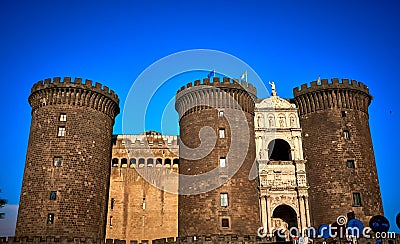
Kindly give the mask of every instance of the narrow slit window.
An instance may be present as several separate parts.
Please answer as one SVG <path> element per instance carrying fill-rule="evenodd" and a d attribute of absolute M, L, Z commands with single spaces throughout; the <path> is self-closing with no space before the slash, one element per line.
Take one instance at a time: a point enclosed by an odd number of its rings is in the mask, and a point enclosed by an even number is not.
<path fill-rule="evenodd" d="M 229 228 L 229 219 L 227 218 L 222 218 L 221 225 L 223 228 Z"/>
<path fill-rule="evenodd" d="M 60 157 L 54 157 L 53 160 L 53 166 L 56 167 L 60 167 L 62 163 L 62 158 Z"/>
<path fill-rule="evenodd" d="M 361 197 L 360 193 L 356 192 L 354 193 L 353 194 L 353 206 L 361 206 Z"/>
<path fill-rule="evenodd" d="M 355 164 L 354 160 L 347 160 L 347 162 L 346 163 L 348 168 L 350 168 L 354 169 L 355 168 Z"/>
<path fill-rule="evenodd" d="M 115 200 L 116 199 L 112 198 L 111 199 L 110 209 L 114 209 Z"/>
<path fill-rule="evenodd" d="M 219 131 L 219 138 L 225 138 L 225 129 L 224 128 L 220 128 Z"/>
<path fill-rule="evenodd" d="M 228 205 L 228 193 L 221 193 L 220 196 L 220 205 L 223 207 L 227 207 Z"/>
<path fill-rule="evenodd" d="M 54 213 L 49 213 L 47 217 L 47 224 L 53 224 L 54 222 Z"/>
<path fill-rule="evenodd" d="M 343 133 L 343 135 L 346 140 L 350 139 L 350 134 L 348 130 L 344 130 Z"/>
<path fill-rule="evenodd" d="M 225 168 L 226 166 L 226 157 L 220 157 L 220 162 L 219 163 L 221 168 Z"/>
<path fill-rule="evenodd" d="M 57 136 L 60 137 L 64 137 L 65 136 L 66 128 L 62 126 L 60 127 L 58 127 L 58 132 Z"/>
<path fill-rule="evenodd" d="M 61 113 L 59 117 L 59 121 L 64 122 L 68 121 L 67 120 L 67 115 L 65 113 Z"/>
<path fill-rule="evenodd" d="M 342 114 L 342 118 L 345 118 L 346 116 L 346 111 L 342 111 L 341 114 Z"/>
<path fill-rule="evenodd" d="M 57 197 L 57 191 L 51 191 L 50 194 L 50 200 L 51 200 L 55 201 Z"/>

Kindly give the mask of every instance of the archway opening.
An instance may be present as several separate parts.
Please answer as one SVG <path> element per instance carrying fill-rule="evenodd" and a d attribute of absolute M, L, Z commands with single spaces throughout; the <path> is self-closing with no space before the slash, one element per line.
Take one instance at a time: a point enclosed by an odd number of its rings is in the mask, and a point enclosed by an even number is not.
<path fill-rule="evenodd" d="M 289 230 L 293 227 L 298 227 L 297 222 L 297 215 L 295 210 L 291 207 L 287 205 L 283 204 L 284 205 L 280 205 L 274 209 L 273 214 L 272 216 L 275 222 L 275 227 L 279 228 L 281 226 L 288 229 Z"/>
<path fill-rule="evenodd" d="M 268 144 L 268 148 L 269 160 L 280 161 L 290 161 L 291 159 L 291 149 L 289 143 L 282 139 L 274 139 Z"/>

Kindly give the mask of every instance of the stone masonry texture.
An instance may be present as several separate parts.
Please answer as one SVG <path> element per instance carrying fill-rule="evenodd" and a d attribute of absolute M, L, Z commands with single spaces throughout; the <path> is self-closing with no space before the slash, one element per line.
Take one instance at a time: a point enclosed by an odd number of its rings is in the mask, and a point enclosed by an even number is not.
<path fill-rule="evenodd" d="M 187 90 L 180 90 L 177 96 L 176 108 L 180 116 L 180 137 L 183 144 L 190 148 L 197 148 L 201 144 L 199 136 L 201 128 L 210 127 L 218 137 L 218 128 L 224 128 L 226 132 L 225 138 L 217 138 L 215 145 L 209 144 L 212 148 L 211 152 L 203 158 L 193 160 L 182 157 L 182 145 L 180 145 L 180 174 L 196 176 L 215 170 L 210 181 L 200 183 L 192 182 L 183 182 L 179 179 L 179 190 L 186 190 L 190 188 L 201 190 L 221 182 L 220 187 L 197 194 L 179 195 L 178 208 L 178 226 L 179 236 L 185 236 L 219 234 L 254 234 L 261 225 L 259 214 L 259 200 L 257 186 L 257 180 L 249 180 L 249 174 L 255 158 L 254 121 L 254 103 L 253 98 L 256 94 L 251 94 L 242 87 L 236 81 L 232 82 L 228 79 L 224 79 L 223 82 L 215 78 L 211 85 L 208 79 L 202 81 L 207 85 L 200 85 L 199 81 L 195 81 L 193 88 L 189 83 Z M 234 161 L 240 157 L 237 152 L 241 151 L 239 147 L 247 149 L 243 163 L 237 172 L 229 180 L 228 176 Z M 228 193 L 228 206 L 220 206 L 220 193 Z M 236 136 L 238 131 L 249 131 L 249 138 L 243 138 Z M 220 157 L 226 157 L 226 168 L 219 167 Z M 222 227 L 222 219 L 226 219 L 230 222 L 228 227 Z M 244 127 L 238 128 L 238 119 L 245 123 Z M 219 111 L 224 111 L 224 115 L 220 116 Z M 232 144 L 232 140 L 236 140 L 236 144 Z M 209 143 L 206 139 L 205 144 Z"/>
<path fill-rule="evenodd" d="M 90 238 L 94 240 L 105 238 L 105 224 L 110 173 L 112 130 L 115 116 L 119 113 L 118 98 L 115 94 L 99 84 L 93 87 L 89 79 L 84 83 L 78 78 L 72 82 L 67 76 L 62 83 L 59 78 L 47 79 L 34 85 L 29 100 L 32 110 L 32 117 L 25 168 L 16 229 L 16 236 L 21 237 L 28 236 L 42 236 Z M 62 162 L 60 166 L 53 166 L 54 157 L 62 157 Z M 58 136 L 59 127 L 65 127 L 65 136 Z M 50 200 L 50 191 L 56 191 L 56 200 Z M 53 223 L 48 223 L 48 214 L 54 214 Z M 60 114 L 66 114 L 66 121 L 60 121 Z"/>
<path fill-rule="evenodd" d="M 372 98 L 366 86 L 360 82 L 343 79 L 341 83 L 336 79 L 332 79 L 331 84 L 325 79 L 319 84 L 312 82 L 310 87 L 303 85 L 300 90 L 294 89 L 295 102 L 299 109 L 300 121 L 303 132 L 303 144 L 305 156 L 307 160 L 307 175 L 310 186 L 309 190 L 311 215 L 313 225 L 330 224 L 335 222 L 338 216 L 354 211 L 356 217 L 367 226 L 370 218 L 375 215 L 383 214 L 382 203 L 368 119 L 368 107 Z M 361 197 L 361 206 L 354 205 L 353 193 L 359 193 Z M 356 168 L 349 168 L 346 160 L 354 160 Z M 346 139 L 345 134 L 347 130 L 350 136 Z"/>
<path fill-rule="evenodd" d="M 87 80 L 56 77 L 40 81 L 33 86 L 28 100 L 32 108 L 32 118 L 15 237 L 7 239 L 0 236 L 0 243 L 243 243 L 262 243 L 273 241 L 257 237 L 257 229 L 262 226 L 260 219 L 258 170 L 255 163 L 254 112 L 257 91 L 252 85 L 227 78 L 197 80 L 184 86 L 177 92 L 175 107 L 179 115 L 180 136 L 164 136 L 156 132 L 147 132 L 141 135 L 124 135 L 112 136 L 114 120 L 119 113 L 119 100 L 116 94 L 106 86 Z M 369 125 L 368 107 L 372 99 L 368 89 L 363 83 L 353 80 L 333 78 L 330 82 L 326 79 L 293 89 L 301 127 L 304 156 L 309 187 L 309 204 L 311 225 L 333 224 L 339 216 L 351 212 L 367 226 L 371 216 L 384 215 Z M 184 176 L 200 176 L 209 174 L 208 180 L 191 181 Z M 221 206 L 221 194 L 228 194 L 228 206 Z M 55 157 L 62 158 L 60 166 L 54 166 Z M 355 204 L 354 194 L 360 194 L 360 204 Z M 226 158 L 226 167 L 220 167 L 220 158 Z M 219 138 L 220 129 L 224 130 L 225 138 Z M 65 128 L 65 133 L 60 137 L 59 128 Z M 349 167 L 348 160 L 354 161 L 354 167 Z M 51 192 L 55 192 L 55 199 L 50 199 Z M 196 149 L 204 146 L 211 151 Z M 49 213 L 53 216 L 49 223 Z M 359 240 L 363 244 L 369 240 Z"/>

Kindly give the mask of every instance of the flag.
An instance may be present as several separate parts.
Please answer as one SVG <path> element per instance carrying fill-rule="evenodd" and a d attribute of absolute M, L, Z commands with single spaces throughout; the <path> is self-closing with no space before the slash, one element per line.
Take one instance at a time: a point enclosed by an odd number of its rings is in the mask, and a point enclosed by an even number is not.
<path fill-rule="evenodd" d="M 215 77 L 215 69 L 214 69 L 206 76 L 209 78 Z"/>
<path fill-rule="evenodd" d="M 321 83 L 320 74 L 318 77 L 317 83 L 320 84 Z"/>
<path fill-rule="evenodd" d="M 241 76 L 240 78 L 242 81 L 244 78 L 247 83 L 247 71 L 245 71 Z"/>

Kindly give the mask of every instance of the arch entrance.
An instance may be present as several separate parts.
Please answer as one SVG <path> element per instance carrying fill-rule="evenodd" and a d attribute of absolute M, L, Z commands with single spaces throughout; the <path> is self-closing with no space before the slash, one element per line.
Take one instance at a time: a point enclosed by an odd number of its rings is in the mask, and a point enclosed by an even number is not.
<path fill-rule="evenodd" d="M 274 209 L 272 217 L 273 225 L 274 229 L 274 233 L 273 233 L 276 239 L 276 241 L 284 241 L 289 240 L 289 232 L 290 228 L 294 227 L 298 228 L 297 217 L 296 211 L 291 207 L 287 205 L 283 204 L 284 205 L 280 205 Z"/>

